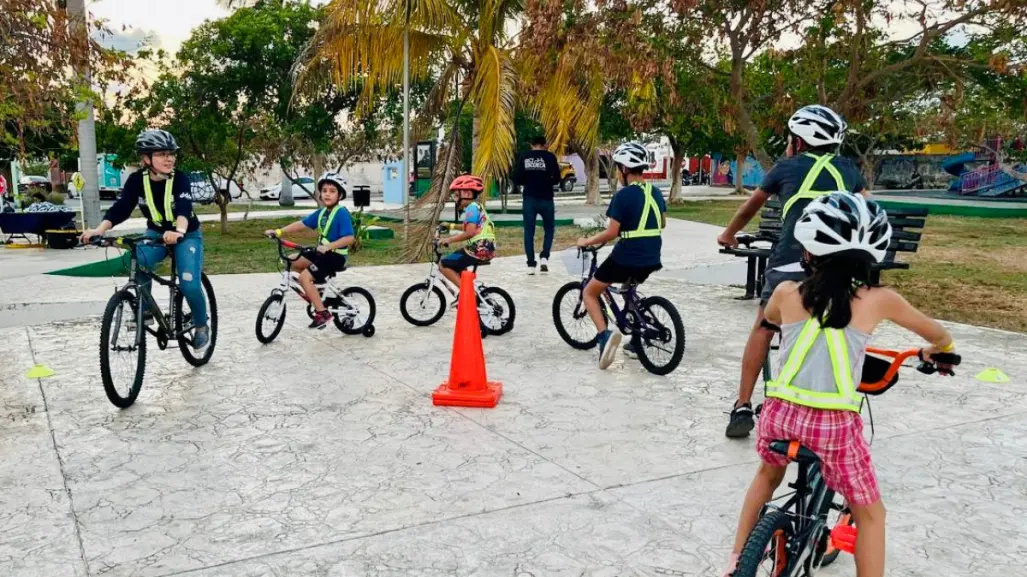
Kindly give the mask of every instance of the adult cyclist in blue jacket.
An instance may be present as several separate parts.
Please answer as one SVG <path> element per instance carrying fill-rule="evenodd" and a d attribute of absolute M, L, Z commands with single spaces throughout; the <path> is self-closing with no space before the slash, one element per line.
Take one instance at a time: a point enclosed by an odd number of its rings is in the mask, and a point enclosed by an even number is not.
<path fill-rule="evenodd" d="M 147 221 L 146 238 L 163 240 L 164 245 L 138 246 L 137 251 L 140 269 L 151 270 L 167 257 L 169 250 L 174 250 L 180 289 L 188 302 L 196 328 L 193 335 L 193 348 L 201 353 L 207 348 L 210 340 L 206 302 L 201 283 L 201 271 L 203 267 L 203 241 L 199 222 L 193 211 L 189 176 L 175 168 L 179 147 L 174 137 L 165 130 L 145 130 L 136 138 L 136 148 L 141 158 L 142 169 L 129 176 L 119 197 L 106 213 L 103 220 L 97 228 L 84 231 L 81 237 L 84 243 L 94 236 L 102 235 L 129 218 L 137 206 Z M 151 280 L 145 275 L 139 274 L 136 280 L 142 286 L 149 286 Z"/>

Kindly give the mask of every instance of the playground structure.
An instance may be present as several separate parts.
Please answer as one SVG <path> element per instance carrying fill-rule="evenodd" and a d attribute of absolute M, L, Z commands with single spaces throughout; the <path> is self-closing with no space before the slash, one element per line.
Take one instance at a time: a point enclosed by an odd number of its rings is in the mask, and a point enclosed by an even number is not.
<path fill-rule="evenodd" d="M 942 168 L 955 177 L 948 191 L 965 196 L 973 196 L 990 198 L 1009 197 L 1027 195 L 1027 164 L 1004 162 L 1002 158 L 1003 143 L 1001 139 L 989 139 L 974 152 L 967 152 L 945 159 L 942 163 Z M 1018 139 L 1009 145 L 1011 149 L 1022 150 L 1023 146 L 1022 140 Z M 975 161 L 985 163 L 973 169 L 967 169 L 965 165 Z"/>

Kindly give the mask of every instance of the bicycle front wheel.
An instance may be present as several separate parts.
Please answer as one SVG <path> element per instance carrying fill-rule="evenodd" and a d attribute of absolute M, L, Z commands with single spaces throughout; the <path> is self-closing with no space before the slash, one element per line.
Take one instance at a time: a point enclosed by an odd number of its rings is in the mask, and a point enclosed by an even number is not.
<path fill-rule="evenodd" d="M 782 511 L 774 510 L 762 517 L 749 535 L 738 561 L 733 577 L 782 577 L 788 568 L 789 560 L 787 551 L 789 542 L 794 538 L 794 530 L 790 517 Z"/>
<path fill-rule="evenodd" d="M 488 287 L 481 291 L 482 301 L 479 305 L 480 321 L 487 333 L 495 335 L 502 335 L 513 329 L 516 311 L 514 303 L 510 295 L 503 289 L 496 287 Z"/>
<path fill-rule="evenodd" d="M 207 304 L 209 336 L 209 342 L 207 347 L 201 354 L 192 348 L 193 338 L 195 327 L 191 311 L 187 311 L 188 303 L 180 290 L 175 294 L 175 327 L 179 335 L 177 340 L 180 351 L 187 362 L 193 366 L 198 367 L 207 364 L 212 357 L 217 342 L 218 316 L 216 299 L 211 282 L 206 274 L 201 272 L 201 285 Z"/>
<path fill-rule="evenodd" d="M 640 334 L 631 336 L 638 349 L 639 360 L 648 371 L 657 375 L 666 375 L 676 369 L 682 359 L 685 347 L 685 330 L 679 313 L 672 303 L 663 297 L 655 296 L 641 300 L 641 319 Z"/>
<path fill-rule="evenodd" d="M 582 284 L 578 282 L 569 282 L 560 288 L 554 297 L 552 308 L 553 321 L 558 333 L 564 341 L 574 348 L 582 350 L 587 350 L 595 347 L 598 341 L 598 335 L 582 299 Z"/>
<path fill-rule="evenodd" d="M 145 330 L 138 308 L 136 295 L 128 289 L 115 293 L 108 302 L 102 319 L 100 343 L 100 365 L 102 381 L 106 395 L 111 403 L 122 409 L 129 407 L 134 403 L 141 389 L 145 374 L 146 340 Z"/>
<path fill-rule="evenodd" d="M 263 344 L 269 344 L 276 338 L 283 328 L 286 315 L 286 307 L 283 294 L 276 292 L 268 297 L 262 305 L 258 313 L 255 329 L 257 340 Z"/>
<path fill-rule="evenodd" d="M 437 322 L 446 313 L 446 299 L 442 291 L 437 286 L 429 288 L 429 284 L 421 283 L 410 287 L 403 293 L 400 302 L 400 310 L 404 319 L 416 326 L 428 326 Z"/>

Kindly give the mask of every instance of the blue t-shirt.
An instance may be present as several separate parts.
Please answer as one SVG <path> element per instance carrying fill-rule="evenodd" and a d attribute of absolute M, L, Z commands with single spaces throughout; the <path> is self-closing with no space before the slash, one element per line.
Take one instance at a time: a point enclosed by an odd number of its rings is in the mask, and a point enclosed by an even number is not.
<path fill-rule="evenodd" d="M 464 224 L 472 224 L 478 227 L 485 225 L 485 218 L 480 206 L 476 202 L 472 202 L 466 207 L 462 216 L 462 220 Z"/>
<path fill-rule="evenodd" d="M 348 210 L 344 207 L 340 206 L 330 227 L 326 232 L 325 236 L 329 242 L 334 242 L 344 237 L 354 235 L 354 231 L 351 216 Z M 318 230 L 319 221 L 319 215 L 321 215 L 321 221 L 326 223 L 331 213 L 331 209 L 318 209 L 303 219 L 302 221 L 305 226 L 311 229 Z"/>
<path fill-rule="evenodd" d="M 614 247 L 611 256 L 614 262 L 623 266 L 645 267 L 661 265 L 660 257 L 662 246 L 662 237 L 652 237 L 628 239 L 620 238 Z M 637 230 L 645 204 L 645 193 L 640 185 L 634 184 L 623 188 L 614 195 L 606 214 L 609 218 L 619 221 L 621 233 Z M 646 228 L 657 228 L 662 221 L 662 215 L 666 210 L 665 201 L 659 189 L 653 186 L 652 193 L 660 211 L 650 211 Z"/>

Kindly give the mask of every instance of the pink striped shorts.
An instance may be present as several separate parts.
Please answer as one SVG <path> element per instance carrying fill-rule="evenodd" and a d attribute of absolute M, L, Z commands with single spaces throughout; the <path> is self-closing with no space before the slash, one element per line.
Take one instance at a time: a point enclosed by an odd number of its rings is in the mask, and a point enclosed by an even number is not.
<path fill-rule="evenodd" d="M 850 503 L 858 505 L 869 505 L 880 499 L 880 491 L 870 454 L 870 448 L 863 435 L 863 422 L 860 414 L 850 411 L 824 410 L 812 408 L 769 397 L 764 403 L 758 421 L 757 449 L 762 461 L 770 466 L 785 467 L 789 461 L 786 456 L 772 451 L 769 446 L 773 440 L 796 440 L 812 451 L 821 459 L 823 476 L 828 486 L 841 495 Z"/>

